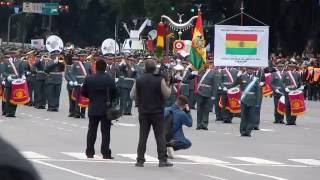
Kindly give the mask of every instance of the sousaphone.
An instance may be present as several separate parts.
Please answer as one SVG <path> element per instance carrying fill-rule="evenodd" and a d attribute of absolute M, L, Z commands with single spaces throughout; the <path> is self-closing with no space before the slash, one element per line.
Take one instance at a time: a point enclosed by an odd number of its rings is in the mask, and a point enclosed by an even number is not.
<path fill-rule="evenodd" d="M 59 51 L 61 53 L 63 50 L 64 46 L 63 42 L 61 38 L 55 35 L 52 35 L 48 37 L 46 41 L 46 48 L 50 53 L 54 51 Z"/>

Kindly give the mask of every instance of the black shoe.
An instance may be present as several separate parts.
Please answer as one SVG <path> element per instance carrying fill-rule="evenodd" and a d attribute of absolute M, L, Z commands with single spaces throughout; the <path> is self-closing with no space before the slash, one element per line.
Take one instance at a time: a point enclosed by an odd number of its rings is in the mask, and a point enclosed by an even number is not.
<path fill-rule="evenodd" d="M 202 130 L 208 130 L 208 128 L 207 127 L 203 127 Z"/>
<path fill-rule="evenodd" d="M 53 109 L 49 108 L 46 110 L 49 112 L 53 112 Z"/>
<path fill-rule="evenodd" d="M 74 117 L 74 115 L 73 114 L 69 114 L 68 117 Z"/>
<path fill-rule="evenodd" d="M 140 162 L 136 162 L 135 165 L 135 167 L 144 167 L 144 163 Z"/>
<path fill-rule="evenodd" d="M 110 155 L 105 155 L 104 154 L 103 159 L 113 159 L 115 158 Z"/>
<path fill-rule="evenodd" d="M 94 155 L 86 155 L 88 159 L 93 159 L 94 157 Z"/>
<path fill-rule="evenodd" d="M 2 116 L 6 116 L 6 113 L 4 112 L 2 112 Z"/>
<path fill-rule="evenodd" d="M 251 135 L 249 134 L 241 134 L 242 137 L 251 137 Z"/>
<path fill-rule="evenodd" d="M 75 115 L 74 118 L 78 118 L 76 119 L 80 118 L 80 115 Z"/>
<path fill-rule="evenodd" d="M 6 117 L 10 117 L 15 118 L 16 116 L 11 114 L 7 114 Z"/>
<path fill-rule="evenodd" d="M 158 166 L 161 167 L 172 167 L 173 165 L 173 164 L 167 161 L 160 161 Z"/>
<path fill-rule="evenodd" d="M 224 121 L 223 123 L 227 124 L 231 124 L 233 122 L 229 121 Z"/>
<path fill-rule="evenodd" d="M 83 120 L 85 117 L 85 115 L 80 115 L 80 116 Z"/>
<path fill-rule="evenodd" d="M 196 130 L 201 130 L 203 128 L 197 127 Z"/>
<path fill-rule="evenodd" d="M 254 128 L 252 129 L 254 130 L 261 130 L 257 127 L 256 127 Z"/>
<path fill-rule="evenodd" d="M 45 106 L 39 106 L 39 109 L 46 109 Z"/>
<path fill-rule="evenodd" d="M 222 119 L 216 118 L 215 122 L 216 121 L 224 121 Z"/>
<path fill-rule="evenodd" d="M 284 121 L 280 121 L 280 124 L 285 124 Z"/>
<path fill-rule="evenodd" d="M 58 109 L 52 109 L 52 112 L 59 112 Z"/>

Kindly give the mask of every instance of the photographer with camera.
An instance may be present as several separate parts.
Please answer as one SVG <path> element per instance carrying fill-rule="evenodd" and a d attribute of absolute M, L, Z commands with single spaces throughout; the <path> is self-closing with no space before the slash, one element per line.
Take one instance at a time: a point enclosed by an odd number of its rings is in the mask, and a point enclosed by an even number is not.
<path fill-rule="evenodd" d="M 159 163 L 159 167 L 170 167 L 174 165 L 167 161 L 167 152 L 165 139 L 163 131 L 164 127 L 164 106 L 165 98 L 169 97 L 171 93 L 171 89 L 170 80 L 168 75 L 163 74 L 163 76 L 156 75 L 156 61 L 152 59 L 148 59 L 145 64 L 145 73 L 140 77 L 136 81 L 131 91 L 130 95 L 132 99 L 138 101 L 139 122 L 140 126 L 139 136 L 139 140 L 137 152 L 138 155 L 137 160 L 136 167 L 143 167 L 145 160 L 146 145 L 151 126 L 153 127 L 154 133 L 156 139 Z"/>
<path fill-rule="evenodd" d="M 188 98 L 185 96 L 181 95 L 179 96 L 178 96 L 176 101 L 174 105 L 165 109 L 165 115 L 164 113 L 165 121 L 165 133 L 167 144 L 168 157 L 172 159 L 174 158 L 174 153 L 172 152 L 177 151 L 183 149 L 187 149 L 191 147 L 191 142 L 184 135 L 182 126 L 184 125 L 188 127 L 192 127 L 193 122 L 188 103 Z"/>

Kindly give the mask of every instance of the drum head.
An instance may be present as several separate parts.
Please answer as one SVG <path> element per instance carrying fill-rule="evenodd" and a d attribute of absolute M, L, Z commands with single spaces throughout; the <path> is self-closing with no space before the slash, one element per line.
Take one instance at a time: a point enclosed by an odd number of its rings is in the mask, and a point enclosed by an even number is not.
<path fill-rule="evenodd" d="M 235 94 L 240 92 L 240 89 L 237 87 L 233 87 L 235 88 L 231 88 L 226 92 L 229 94 Z"/>
<path fill-rule="evenodd" d="M 285 104 L 285 96 L 281 96 L 279 101 L 284 104 Z"/>
<path fill-rule="evenodd" d="M 16 79 L 12 81 L 12 84 L 17 85 L 25 83 L 26 81 L 22 79 Z"/>

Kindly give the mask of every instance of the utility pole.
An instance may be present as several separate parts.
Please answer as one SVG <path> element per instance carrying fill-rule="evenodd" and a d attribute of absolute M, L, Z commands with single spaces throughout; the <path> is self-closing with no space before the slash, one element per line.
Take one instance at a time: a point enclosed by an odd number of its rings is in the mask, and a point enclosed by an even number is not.
<path fill-rule="evenodd" d="M 244 7 L 244 1 L 242 0 L 241 7 L 240 6 L 241 14 L 241 26 L 243 26 L 243 21 L 244 17 L 243 13 L 245 8 Z"/>

